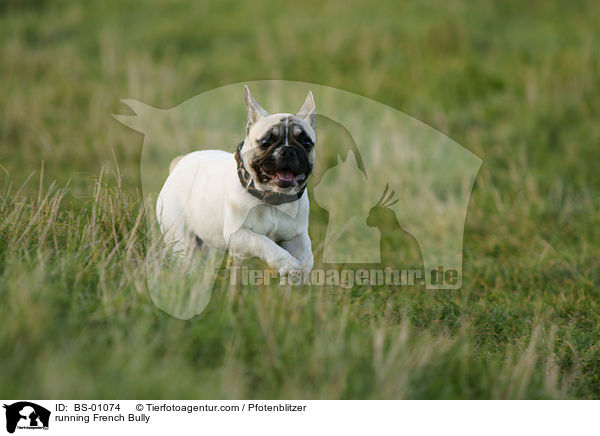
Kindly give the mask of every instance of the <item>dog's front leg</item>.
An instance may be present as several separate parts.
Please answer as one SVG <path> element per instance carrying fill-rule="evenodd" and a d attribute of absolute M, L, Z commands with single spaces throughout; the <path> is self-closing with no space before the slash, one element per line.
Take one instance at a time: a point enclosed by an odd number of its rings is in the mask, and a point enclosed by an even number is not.
<path fill-rule="evenodd" d="M 277 270 L 281 276 L 291 274 L 297 274 L 301 271 L 301 266 L 298 260 L 283 248 L 278 245 L 266 236 L 258 234 L 248 229 L 242 227 L 235 231 L 231 236 L 229 240 L 229 251 L 233 256 L 246 257 L 258 257 L 265 261 L 268 265 Z"/>
<path fill-rule="evenodd" d="M 313 265 L 313 255 L 311 247 L 311 242 L 308 233 L 301 233 L 294 238 L 293 239 L 281 242 L 281 246 L 299 261 L 302 271 L 302 278 L 304 283 L 312 269 Z"/>

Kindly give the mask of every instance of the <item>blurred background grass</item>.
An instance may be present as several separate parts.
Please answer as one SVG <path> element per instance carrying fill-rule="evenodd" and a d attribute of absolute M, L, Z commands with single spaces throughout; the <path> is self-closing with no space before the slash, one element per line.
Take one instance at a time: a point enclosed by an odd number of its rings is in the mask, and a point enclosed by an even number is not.
<path fill-rule="evenodd" d="M 500 398 L 596 398 L 600 396 L 599 304 L 600 230 L 600 58 L 599 53 L 600 5 L 592 1 L 376 2 L 239 2 L 6 0 L 0 1 L 0 351 L 0 397 L 103 397 Z M 456 292 L 429 292 L 422 289 L 357 287 L 351 290 L 313 288 L 283 291 L 275 287 L 246 290 L 218 289 L 203 316 L 185 323 L 157 311 L 147 296 L 140 267 L 144 235 L 139 226 L 139 165 L 142 137 L 118 124 L 110 114 L 127 112 L 118 100 L 131 97 L 165 109 L 202 92 L 229 83 L 262 79 L 298 80 L 340 88 L 381 101 L 427 123 L 477 154 L 485 161 L 475 184 L 465 228 L 463 289 Z M 16 192 L 31 173 L 34 177 Z"/>

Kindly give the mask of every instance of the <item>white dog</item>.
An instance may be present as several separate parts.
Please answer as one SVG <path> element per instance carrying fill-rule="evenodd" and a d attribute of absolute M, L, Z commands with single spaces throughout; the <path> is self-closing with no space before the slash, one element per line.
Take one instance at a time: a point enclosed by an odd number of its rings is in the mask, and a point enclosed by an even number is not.
<path fill-rule="evenodd" d="M 316 108 L 311 91 L 297 115 L 286 113 L 268 114 L 257 102 L 245 85 L 242 93 L 249 113 L 245 139 L 233 154 L 218 150 L 197 151 L 174 159 L 170 167 L 170 173 L 157 199 L 157 217 L 166 242 L 172 244 L 175 250 L 182 251 L 191 243 L 207 244 L 211 248 L 226 250 L 236 258 L 259 257 L 282 275 L 302 275 L 305 279 L 314 264 L 308 232 L 309 201 L 305 188 L 314 165 L 316 136 L 315 132 Z"/>

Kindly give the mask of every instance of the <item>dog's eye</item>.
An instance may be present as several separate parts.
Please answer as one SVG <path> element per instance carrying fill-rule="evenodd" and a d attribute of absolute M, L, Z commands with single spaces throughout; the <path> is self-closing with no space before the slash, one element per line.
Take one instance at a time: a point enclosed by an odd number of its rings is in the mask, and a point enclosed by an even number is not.
<path fill-rule="evenodd" d="M 299 141 L 305 148 L 310 149 L 313 145 L 313 143 L 309 136 L 304 133 L 302 133 L 298 139 Z"/>
<path fill-rule="evenodd" d="M 261 147 L 266 148 L 270 145 L 271 141 L 271 136 L 269 133 L 269 135 L 259 140 L 258 143 Z"/>

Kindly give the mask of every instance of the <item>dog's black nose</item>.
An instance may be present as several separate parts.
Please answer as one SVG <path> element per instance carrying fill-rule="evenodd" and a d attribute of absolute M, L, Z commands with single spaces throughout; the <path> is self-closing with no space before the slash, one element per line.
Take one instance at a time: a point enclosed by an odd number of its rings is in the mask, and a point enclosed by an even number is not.
<path fill-rule="evenodd" d="M 281 157 L 284 159 L 294 159 L 296 156 L 296 150 L 292 147 L 283 147 L 281 150 Z"/>

